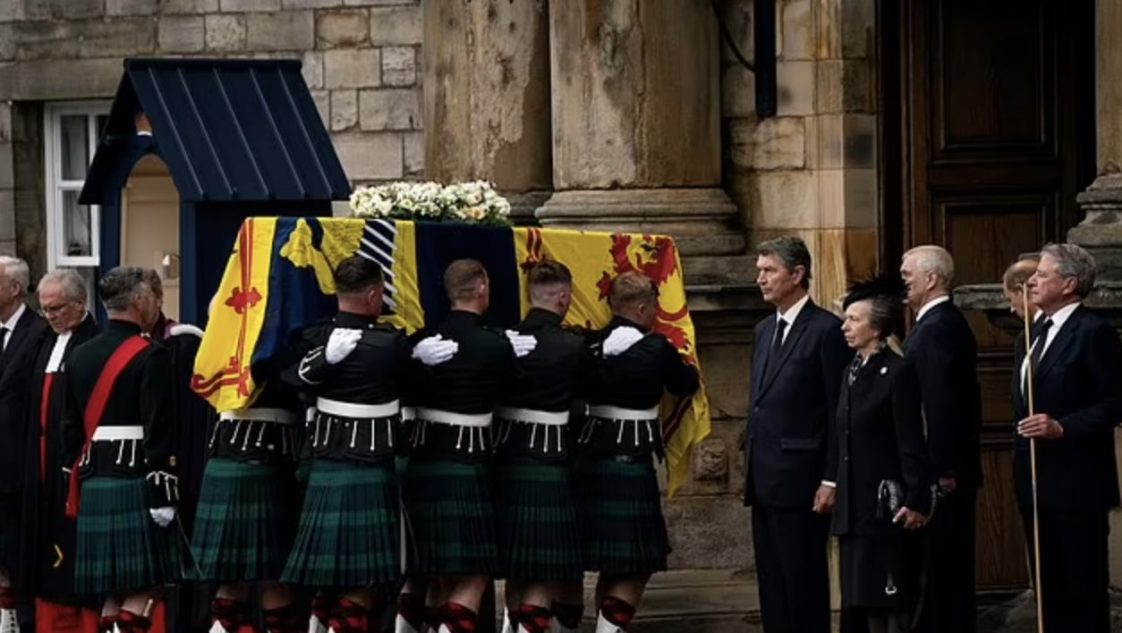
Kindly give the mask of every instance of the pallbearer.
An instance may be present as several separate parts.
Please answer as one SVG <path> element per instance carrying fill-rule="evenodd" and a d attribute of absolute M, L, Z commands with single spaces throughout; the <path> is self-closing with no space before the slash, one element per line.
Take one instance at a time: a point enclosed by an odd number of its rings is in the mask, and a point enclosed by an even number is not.
<path fill-rule="evenodd" d="M 514 331 L 537 341 L 534 351 L 516 360 L 516 374 L 496 414 L 498 504 L 497 511 L 502 565 L 507 577 L 506 592 L 509 622 L 520 633 L 545 633 L 554 615 L 553 603 L 560 600 L 561 583 L 579 583 L 583 576 L 577 523 L 570 479 L 569 417 L 582 371 L 589 370 L 583 336 L 561 326 L 571 302 L 571 273 L 562 263 L 546 260 L 537 264 L 529 273 L 528 282 L 532 308 Z"/>
<path fill-rule="evenodd" d="M 76 347 L 93 338 L 98 332 L 97 324 L 87 310 L 87 293 L 84 279 L 72 269 L 59 269 L 46 274 L 38 283 L 38 297 L 40 308 L 52 330 L 39 347 L 34 360 L 28 411 L 27 475 L 24 490 L 21 575 L 30 594 L 36 596 L 36 626 L 39 631 L 95 633 L 99 618 L 96 601 L 91 596 L 78 596 L 74 590 L 74 570 L 76 527 L 74 520 L 65 516 L 67 485 L 62 454 L 62 422 L 68 359 Z"/>
<path fill-rule="evenodd" d="M 285 373 L 285 381 L 315 394 L 317 414 L 305 432 L 313 458 L 298 533 L 281 580 L 340 596 L 330 610 L 329 627 L 336 633 L 365 633 L 376 630 L 390 589 L 400 578 L 398 490 L 394 472 L 394 449 L 399 445 L 400 397 L 411 363 L 411 350 L 403 332 L 376 322 L 383 305 L 384 282 L 379 264 L 356 255 L 341 262 L 334 273 L 339 312 L 331 321 L 305 329 L 297 346 L 310 350 Z"/>
<path fill-rule="evenodd" d="M 659 419 L 659 405 L 665 390 L 683 398 L 691 396 L 700 386 L 697 370 L 688 364 L 666 337 L 652 330 L 658 313 L 658 290 L 652 280 L 638 273 L 624 273 L 613 281 L 608 299 L 614 315 L 610 324 L 594 338 L 593 348 L 597 360 L 589 392 L 589 418 L 580 435 L 575 473 L 586 569 L 601 572 L 597 594 L 599 605 L 597 633 L 617 633 L 627 629 L 651 573 L 665 570 L 669 545 L 653 460 L 655 455 L 662 456 L 662 440 Z"/>
<path fill-rule="evenodd" d="M 162 587 L 180 578 L 176 518 L 178 502 L 174 429 L 168 420 L 172 367 L 166 348 L 142 336 L 142 326 L 154 322 L 158 311 L 156 297 L 145 280 L 145 269 L 121 266 L 108 272 L 99 282 L 99 293 L 109 317 L 105 331 L 73 351 L 67 367 L 67 407 L 63 422 L 65 462 L 73 467 L 67 505 L 68 514 L 78 516 L 74 590 L 80 594 L 103 596 L 103 625 L 115 626 L 123 633 L 149 631 L 153 606 L 161 597 Z"/>

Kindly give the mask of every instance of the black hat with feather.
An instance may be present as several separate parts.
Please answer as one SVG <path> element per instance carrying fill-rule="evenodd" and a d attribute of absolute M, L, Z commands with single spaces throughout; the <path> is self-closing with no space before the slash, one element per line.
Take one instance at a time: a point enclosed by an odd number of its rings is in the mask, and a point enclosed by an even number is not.
<path fill-rule="evenodd" d="M 902 321 L 906 287 L 897 273 L 883 273 L 873 278 L 854 282 L 851 286 L 843 302 L 843 308 L 848 309 L 852 304 L 865 301 L 870 302 L 870 322 L 880 334 L 880 338 L 887 338 L 898 330 Z"/>

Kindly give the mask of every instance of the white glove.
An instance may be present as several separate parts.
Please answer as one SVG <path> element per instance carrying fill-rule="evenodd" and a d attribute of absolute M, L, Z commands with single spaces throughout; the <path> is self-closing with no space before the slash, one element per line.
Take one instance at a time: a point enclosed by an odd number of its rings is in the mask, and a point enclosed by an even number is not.
<path fill-rule="evenodd" d="M 516 357 L 520 358 L 525 356 L 532 352 L 536 347 L 537 341 L 533 335 L 523 335 L 514 330 L 507 329 L 505 333 L 513 348 Z"/>
<path fill-rule="evenodd" d="M 451 340 L 444 340 L 440 334 L 428 337 L 418 342 L 413 349 L 412 357 L 420 361 L 427 366 L 433 366 L 446 362 L 455 356 L 459 349 L 459 344 Z"/>
<path fill-rule="evenodd" d="M 643 338 L 644 334 L 634 327 L 626 326 L 622 326 L 613 330 L 604 341 L 602 347 L 603 355 L 607 357 L 618 355 L 625 352 L 636 343 Z"/>
<path fill-rule="evenodd" d="M 347 328 L 337 328 L 332 330 L 326 345 L 325 352 L 325 359 L 328 365 L 334 365 L 345 359 L 356 347 L 362 335 L 362 330 Z"/>
<path fill-rule="evenodd" d="M 167 507 L 154 508 L 149 510 L 151 516 L 154 522 L 161 528 L 167 527 L 174 519 L 176 515 L 176 508 L 172 506 L 165 506 Z"/>

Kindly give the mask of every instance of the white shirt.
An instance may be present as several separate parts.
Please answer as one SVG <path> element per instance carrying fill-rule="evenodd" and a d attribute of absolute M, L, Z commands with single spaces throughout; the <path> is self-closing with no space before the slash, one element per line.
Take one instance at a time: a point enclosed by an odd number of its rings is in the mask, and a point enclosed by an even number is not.
<path fill-rule="evenodd" d="M 1058 310 L 1055 314 L 1051 315 L 1052 324 L 1047 333 L 1041 351 L 1040 358 L 1042 359 L 1047 352 L 1049 347 L 1062 327 L 1075 311 L 1081 304 L 1081 302 L 1077 302 L 1069 304 Z M 1028 363 L 1032 355 L 1032 351 L 1042 342 L 1038 338 L 1026 354 L 1021 366 L 1021 380 L 1022 390 L 1025 389 L 1027 373 Z M 1038 310 L 1037 315 L 1043 314 Z"/>
<path fill-rule="evenodd" d="M 931 300 L 924 304 L 917 313 L 916 319 L 917 323 L 928 312 L 937 305 L 950 301 L 950 295 L 944 295 Z"/>
<path fill-rule="evenodd" d="M 1 324 L 6 330 L 4 331 L 2 345 L 0 345 L 0 349 L 5 349 L 12 334 L 19 320 L 26 310 L 26 305 L 21 303 L 17 309 L 9 319 Z"/>
<path fill-rule="evenodd" d="M 791 330 L 791 326 L 795 321 L 803 308 L 809 302 L 809 295 L 805 295 L 785 312 L 777 313 L 778 318 L 783 320 L 786 324 L 779 344 L 783 344 Z"/>

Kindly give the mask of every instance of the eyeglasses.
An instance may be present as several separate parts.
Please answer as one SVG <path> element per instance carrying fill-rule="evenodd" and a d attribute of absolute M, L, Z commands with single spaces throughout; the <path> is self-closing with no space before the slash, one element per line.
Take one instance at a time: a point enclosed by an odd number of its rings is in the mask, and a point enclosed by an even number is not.
<path fill-rule="evenodd" d="M 41 306 L 40 312 L 45 316 L 48 317 L 56 315 L 60 313 L 67 308 L 72 306 L 75 302 L 68 302 L 55 306 Z"/>

